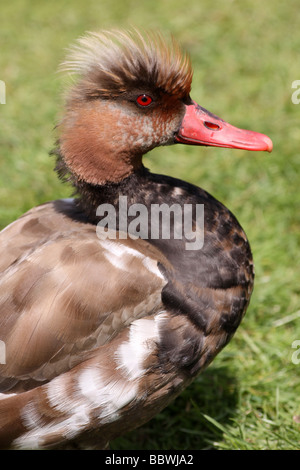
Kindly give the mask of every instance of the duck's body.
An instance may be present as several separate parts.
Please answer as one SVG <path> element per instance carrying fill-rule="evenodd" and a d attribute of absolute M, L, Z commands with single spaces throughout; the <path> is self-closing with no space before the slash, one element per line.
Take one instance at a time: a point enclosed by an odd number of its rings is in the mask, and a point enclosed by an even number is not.
<path fill-rule="evenodd" d="M 142 165 L 141 155 L 155 146 L 178 142 L 195 143 L 196 133 L 189 130 L 187 116 L 193 120 L 204 113 L 210 136 L 207 144 L 247 148 L 245 143 L 212 142 L 213 126 L 228 125 L 196 105 L 188 97 L 192 73 L 186 61 L 175 57 L 177 74 L 170 68 L 171 58 L 160 39 L 150 45 L 152 55 L 160 49 L 169 71 L 161 74 L 159 86 L 149 82 L 159 79 L 159 68 L 150 63 L 150 49 L 139 35 L 136 39 L 140 52 L 152 73 L 134 82 L 132 67 L 141 72 L 142 59 L 124 49 L 127 40 L 133 51 L 132 37 L 121 35 L 113 53 L 127 53 L 127 70 L 121 62 L 108 70 L 107 54 L 98 57 L 103 69 L 91 66 L 96 45 L 103 46 L 103 36 L 84 42 L 89 52 L 77 61 L 77 71 L 84 67 L 83 79 L 70 97 L 60 137 L 57 168 L 60 176 L 69 177 L 79 194 L 77 199 L 53 201 L 33 209 L 5 229 L 0 236 L 1 262 L 0 294 L 0 338 L 6 346 L 6 363 L 0 366 L 0 441 L 3 447 L 40 448 L 73 445 L 103 448 L 108 441 L 148 420 L 167 405 L 215 356 L 229 341 L 245 313 L 253 288 L 253 271 L 251 251 L 244 232 L 231 212 L 203 190 L 180 180 L 150 173 Z M 137 238 L 130 235 L 120 220 L 120 196 L 126 198 L 126 208 L 143 207 L 149 215 L 153 206 L 178 208 L 193 207 L 193 234 L 204 242 L 193 250 L 186 246 L 191 242 L 190 234 L 174 235 L 174 224 L 180 219 L 170 218 L 170 235 L 167 239 L 153 230 L 149 217 L 147 236 Z M 102 214 L 96 209 L 105 203 L 115 211 L 116 225 L 105 236 L 96 229 Z M 264 135 L 251 133 L 258 150 L 270 150 L 270 141 Z M 203 226 L 196 217 L 196 206 L 204 208 Z M 127 228 L 134 219 L 133 212 L 128 211 Z"/>

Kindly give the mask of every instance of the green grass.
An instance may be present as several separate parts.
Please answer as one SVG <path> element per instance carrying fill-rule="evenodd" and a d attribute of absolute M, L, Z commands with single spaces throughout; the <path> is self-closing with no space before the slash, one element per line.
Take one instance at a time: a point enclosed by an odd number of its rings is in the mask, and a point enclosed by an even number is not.
<path fill-rule="evenodd" d="M 300 79 L 299 62 L 300 38 L 299 32 L 300 14 L 299 1 L 264 0 L 227 1 L 191 0 L 187 3 L 177 0 L 122 0 L 54 0 L 50 2 L 15 0 L 1 3 L 0 54 L 0 79 L 6 82 L 6 105 L 0 105 L 0 224 L 2 228 L 31 207 L 45 201 L 68 196 L 71 190 L 61 184 L 52 170 L 54 161 L 47 155 L 55 139 L 54 125 L 58 119 L 64 80 L 56 71 L 67 46 L 87 30 L 131 26 L 158 28 L 167 33 L 172 32 L 190 53 L 195 69 L 192 96 L 199 103 L 235 125 L 267 133 L 274 141 L 274 152 L 270 154 L 179 146 L 157 149 L 146 157 L 146 164 L 154 171 L 173 175 L 200 185 L 225 203 L 236 215 L 246 231 L 252 246 L 256 269 L 256 284 L 249 310 L 234 339 L 207 370 L 168 408 L 143 427 L 111 443 L 112 449 L 300 449 L 300 364 L 292 363 L 292 342 L 300 338 L 299 264 L 300 214 L 299 150 L 300 146 L 300 107 L 291 103 L 292 81 Z"/>

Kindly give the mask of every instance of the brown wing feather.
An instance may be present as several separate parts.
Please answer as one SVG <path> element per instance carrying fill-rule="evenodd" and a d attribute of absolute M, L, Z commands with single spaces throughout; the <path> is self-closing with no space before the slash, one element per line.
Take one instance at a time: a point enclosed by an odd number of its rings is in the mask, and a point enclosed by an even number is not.
<path fill-rule="evenodd" d="M 95 226 L 75 220 L 65 215 L 75 209 L 74 202 L 65 202 L 64 211 L 57 211 L 57 203 L 51 203 L 35 208 L 3 231 L 0 236 L 0 249 L 5 255 L 1 263 L 2 271 L 0 285 L 0 339 L 6 344 L 6 364 L 0 366 L 0 388 L 14 390 L 21 387 L 27 388 L 52 378 L 80 362 L 89 351 L 107 342 L 134 319 L 142 317 L 161 308 L 161 290 L 165 282 L 157 267 L 157 262 L 154 257 L 155 250 L 141 240 L 135 241 L 133 249 L 132 239 L 101 242 L 97 237 Z M 56 227 L 60 227 L 59 235 Z"/>

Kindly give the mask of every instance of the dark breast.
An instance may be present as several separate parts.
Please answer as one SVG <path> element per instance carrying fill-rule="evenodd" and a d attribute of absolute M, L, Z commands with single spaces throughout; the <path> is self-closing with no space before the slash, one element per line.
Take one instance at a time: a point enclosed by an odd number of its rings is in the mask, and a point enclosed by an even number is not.
<path fill-rule="evenodd" d="M 203 244 L 200 249 L 192 250 L 186 250 L 188 240 L 183 237 L 182 240 L 166 240 L 160 239 L 151 241 L 167 257 L 174 269 L 171 271 L 161 266 L 161 270 L 165 274 L 169 281 L 163 290 L 162 297 L 167 309 L 171 310 L 176 315 L 186 315 L 193 326 L 193 332 L 190 330 L 190 353 L 193 358 L 191 369 L 196 373 L 210 362 L 213 358 L 230 340 L 240 323 L 247 309 L 253 288 L 254 274 L 252 255 L 249 243 L 243 230 L 234 216 L 229 210 L 207 193 L 199 188 L 171 178 L 164 179 L 154 201 L 183 204 L 191 204 L 194 208 L 196 204 L 203 204 L 204 233 Z M 189 362 L 185 354 L 182 350 L 179 354 L 183 355 L 185 361 Z M 198 349 L 198 361 L 196 359 L 195 349 Z"/>
<path fill-rule="evenodd" d="M 193 206 L 193 230 L 196 229 L 195 221 L 196 217 L 195 209 L 196 205 L 203 205 L 204 232 L 202 232 L 203 244 L 200 249 L 190 250 L 186 248 L 189 242 L 183 230 L 181 239 L 174 238 L 174 219 L 171 212 L 170 238 L 164 239 L 161 232 L 159 238 L 151 237 L 150 216 L 149 220 L 148 241 L 161 251 L 170 263 L 169 267 L 159 263 L 160 269 L 168 281 L 162 292 L 162 299 L 166 309 L 176 317 L 184 316 L 186 319 L 188 342 L 166 331 L 161 362 L 164 354 L 168 363 L 173 356 L 177 369 L 181 364 L 193 375 L 209 363 L 213 358 L 228 342 L 240 324 L 249 302 L 253 287 L 254 274 L 251 250 L 244 231 L 232 213 L 218 201 L 200 188 L 170 177 L 152 174 L 146 171 L 139 175 L 133 175 L 117 187 L 106 188 L 105 193 L 100 195 L 99 203 L 113 201 L 118 210 L 118 196 L 126 194 L 128 207 L 132 204 L 144 204 L 150 215 L 152 206 L 165 204 L 170 207 L 175 204 L 183 208 L 185 204 Z M 198 226 L 198 234 L 203 230 Z"/>

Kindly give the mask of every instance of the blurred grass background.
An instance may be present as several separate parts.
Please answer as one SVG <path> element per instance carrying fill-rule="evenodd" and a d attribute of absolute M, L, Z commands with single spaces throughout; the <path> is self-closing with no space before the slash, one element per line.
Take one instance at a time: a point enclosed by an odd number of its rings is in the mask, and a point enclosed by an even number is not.
<path fill-rule="evenodd" d="M 300 107 L 291 102 L 292 82 L 300 78 L 300 1 L 260 0 L 213 0 L 163 0 L 82 0 L 41 2 L 36 0 L 15 0 L 11 2 L 1 2 L 0 53 L 0 79 L 6 83 L 6 105 L 0 105 L 0 223 L 1 229 L 31 207 L 45 201 L 70 196 L 70 189 L 59 182 L 53 170 L 54 161 L 48 155 L 55 141 L 54 125 L 59 118 L 64 80 L 56 71 L 65 54 L 64 49 L 87 30 L 133 26 L 156 29 L 173 34 L 190 53 L 194 68 L 192 97 L 206 108 L 235 125 L 268 134 L 274 142 L 274 152 L 270 154 L 221 149 L 178 146 L 156 149 L 144 159 L 151 171 L 173 175 L 201 186 L 223 202 L 235 213 L 245 230 L 252 245 L 256 269 L 256 284 L 249 310 L 234 339 L 207 370 L 166 410 L 140 429 L 112 442 L 111 449 L 300 449 L 300 364 L 294 364 L 292 343 L 300 338 L 299 272 L 300 204 L 299 179 Z"/>

